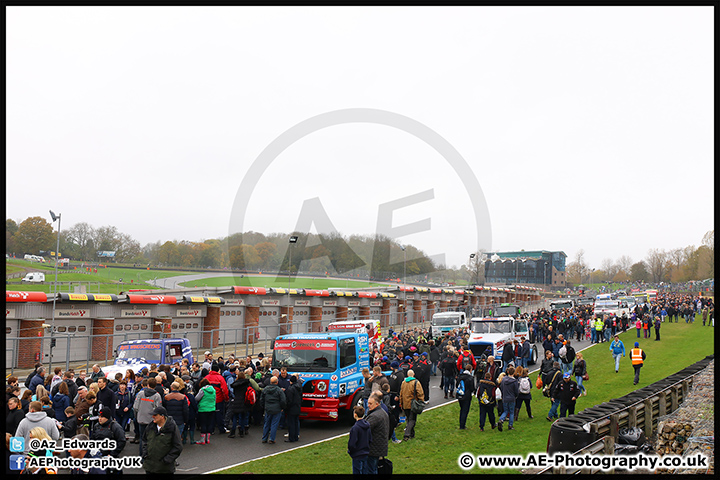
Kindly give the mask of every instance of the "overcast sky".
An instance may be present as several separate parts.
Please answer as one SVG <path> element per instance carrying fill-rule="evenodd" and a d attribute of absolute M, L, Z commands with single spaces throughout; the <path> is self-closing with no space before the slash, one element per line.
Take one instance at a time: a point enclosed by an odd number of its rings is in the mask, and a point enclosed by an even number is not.
<path fill-rule="evenodd" d="M 304 232 L 333 228 L 343 235 L 386 232 L 456 266 L 466 262 L 472 251 L 562 250 L 571 262 L 581 248 L 591 268 L 626 255 L 637 263 L 653 248 L 667 250 L 700 244 L 704 234 L 714 228 L 714 24 L 712 7 L 524 8 L 266 8 L 7 7 L 7 145 L 6 216 L 19 222 L 33 215 L 50 219 L 49 208 L 62 215 L 62 229 L 84 221 L 95 227 L 111 225 L 139 241 L 202 240 L 228 236 L 232 224 L 263 233 L 288 232 L 313 222 Z"/>

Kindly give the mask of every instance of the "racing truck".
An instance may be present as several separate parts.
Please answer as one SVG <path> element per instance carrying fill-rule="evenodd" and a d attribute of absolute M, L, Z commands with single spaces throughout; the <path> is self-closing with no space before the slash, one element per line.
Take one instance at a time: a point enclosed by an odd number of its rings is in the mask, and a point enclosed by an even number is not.
<path fill-rule="evenodd" d="M 286 367 L 289 374 L 296 374 L 301 378 L 303 398 L 300 417 L 304 419 L 335 421 L 345 412 L 349 418 L 352 407 L 358 404 L 364 384 L 363 368 L 370 369 L 369 340 L 367 333 L 344 330 L 336 330 L 325 333 L 297 333 L 278 336 L 273 342 L 272 369 Z"/>
<path fill-rule="evenodd" d="M 116 357 L 113 365 L 101 367 L 107 378 L 114 378 L 115 374 L 119 372 L 124 376 L 127 368 L 137 372 L 146 366 L 149 372 L 151 364 L 159 365 L 163 364 L 170 365 L 176 362 L 180 362 L 183 358 L 187 358 L 191 364 L 194 362 L 190 343 L 187 338 L 165 338 L 161 339 L 146 339 L 125 341 L 119 344 L 116 350 Z"/>
<path fill-rule="evenodd" d="M 530 339 L 528 325 L 526 320 L 509 316 L 496 317 L 472 318 L 470 322 L 470 337 L 468 343 L 470 349 L 477 361 L 483 354 L 487 357 L 492 355 L 497 363 L 502 365 L 502 351 L 505 344 L 516 339 L 522 344 L 521 336 Z M 536 364 L 538 357 L 537 347 L 531 343 L 531 353 L 527 364 Z"/>

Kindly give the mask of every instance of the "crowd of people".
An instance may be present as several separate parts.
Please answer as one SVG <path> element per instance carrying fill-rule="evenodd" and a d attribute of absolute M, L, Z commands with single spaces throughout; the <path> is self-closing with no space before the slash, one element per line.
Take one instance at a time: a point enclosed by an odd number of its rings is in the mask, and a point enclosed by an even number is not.
<path fill-rule="evenodd" d="M 387 336 L 371 344 L 371 366 L 363 371 L 362 404 L 351 408 L 355 421 L 347 444 L 355 473 L 377 473 L 382 467 L 389 443 L 410 442 L 415 436 L 419 412 L 415 406 L 430 399 L 430 376 L 441 376 L 440 388 L 445 398 L 456 398 L 460 407 L 459 429 L 465 429 L 473 395 L 478 401 L 480 428 L 514 429 L 524 403 L 528 420 L 534 418 L 531 406 L 533 385 L 549 399 L 548 421 L 574 414 L 577 399 L 588 392 L 583 382 L 589 370 L 581 352 L 576 352 L 572 342 L 586 339 L 594 343 L 608 343 L 618 372 L 622 356 L 631 355 L 637 384 L 645 353 L 636 346 L 627 352 L 618 334 L 636 327 L 638 337 L 654 327 L 658 342 L 661 323 L 683 320 L 690 324 L 699 315 L 705 325 L 714 326 L 714 305 L 711 298 L 665 292 L 650 304 L 634 307 L 628 316 L 593 315 L 592 307 L 580 306 L 560 311 L 540 310 L 524 315 L 530 326 L 527 338 L 507 343 L 498 358 L 483 355 L 477 358 L 470 352 L 468 330 L 456 330 L 434 339 L 428 329 L 415 328 L 400 332 L 389 331 Z M 51 374 L 40 362 L 25 380 L 23 393 L 17 377 L 8 377 L 6 397 L 6 436 L 24 436 L 27 446 L 30 438 L 115 439 L 117 447 L 111 451 L 74 451 L 68 453 L 81 459 L 107 455 L 118 457 L 128 443 L 136 445 L 147 473 L 173 473 L 186 444 L 207 445 L 215 433 L 234 438 L 246 437 L 251 427 L 262 430 L 262 443 L 275 444 L 279 429 L 287 429 L 284 442 L 299 442 L 303 378 L 284 369 L 273 369 L 269 357 L 215 357 L 207 350 L 203 362 L 157 365 L 107 378 L 99 366 L 77 372 L 56 367 Z M 541 345 L 544 352 L 537 381 L 531 382 L 527 366 L 532 343 Z M 396 427 L 404 422 L 401 440 L 396 435 Z M 29 455 L 44 455 L 48 452 L 25 452 Z"/>

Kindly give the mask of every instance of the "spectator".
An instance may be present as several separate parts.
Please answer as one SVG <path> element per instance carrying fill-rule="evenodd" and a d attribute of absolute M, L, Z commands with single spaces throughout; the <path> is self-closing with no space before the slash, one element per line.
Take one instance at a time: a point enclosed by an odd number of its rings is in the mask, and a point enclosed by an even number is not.
<path fill-rule="evenodd" d="M 81 370 L 78 372 L 78 376 L 75 380 L 75 384 L 76 383 L 78 387 L 87 387 L 86 378 L 86 370 Z"/>
<path fill-rule="evenodd" d="M 579 392 L 577 385 L 571 378 L 571 372 L 567 372 L 563 374 L 563 380 L 557 384 L 553 390 L 551 401 L 555 402 L 557 398 L 560 404 L 560 417 L 565 417 L 567 413 L 573 416 L 575 409 L 575 405 Z"/>
<path fill-rule="evenodd" d="M 249 412 L 252 410 L 252 405 L 247 404 L 245 400 L 247 389 L 252 387 L 250 381 L 246 375 L 247 370 L 237 373 L 237 378 L 229 385 L 232 399 L 229 406 L 232 421 L 229 438 L 234 438 L 237 430 L 239 431 L 239 436 L 243 437 L 246 432 L 246 427 L 248 423 Z"/>
<path fill-rule="evenodd" d="M 8 413 L 6 420 L 6 433 L 9 433 L 14 436 L 15 433 L 19 424 L 25 417 L 25 413 L 20 406 L 20 400 L 16 397 L 12 397 L 7 401 Z"/>
<path fill-rule="evenodd" d="M 39 427 L 43 428 L 53 440 L 57 441 L 59 438 L 59 432 L 55 420 L 49 417 L 42 411 L 42 407 L 40 401 L 34 401 L 30 403 L 29 412 L 18 424 L 17 430 L 15 431 L 14 436 L 19 437 L 24 437 L 25 441 L 26 452 L 29 452 L 29 447 L 30 433 L 34 428 Z"/>
<path fill-rule="evenodd" d="M 574 367 L 573 372 L 575 376 L 577 385 L 580 391 L 580 395 L 586 396 L 587 392 L 586 388 L 583 384 L 583 377 L 587 372 L 587 368 L 586 363 L 581 352 L 576 353 L 576 358 Z"/>
<path fill-rule="evenodd" d="M 170 393 L 165 396 L 163 400 L 163 405 L 168 413 L 168 414 L 174 421 L 182 437 L 185 425 L 187 423 L 189 416 L 189 403 L 188 399 L 184 394 L 180 393 L 180 384 L 175 380 L 170 387 Z"/>
<path fill-rule="evenodd" d="M 211 365 L 211 370 L 205 378 L 207 379 L 210 385 L 214 387 L 216 391 L 215 400 L 215 425 L 212 427 L 217 426 L 220 434 L 226 433 L 227 431 L 224 424 L 225 418 L 226 405 L 229 398 L 229 392 L 227 384 L 225 380 L 219 372 L 220 368 L 219 363 L 216 362 Z"/>
<path fill-rule="evenodd" d="M 103 453 L 99 450 L 69 449 L 68 452 L 70 456 L 76 459 L 100 459 Z M 71 468 L 70 473 L 74 475 L 85 474 L 107 474 L 106 470 L 96 466 L 89 466 L 93 464 L 88 463 L 86 467 Z M 88 435 L 80 434 L 72 437 L 73 440 L 77 440 L 80 442 L 86 442 L 90 439 Z"/>
<path fill-rule="evenodd" d="M 369 411 L 364 418 L 370 426 L 371 436 L 367 461 L 367 473 L 373 475 L 377 475 L 377 468 L 379 459 L 388 455 L 389 419 L 388 415 L 381 406 L 381 401 L 382 395 L 378 392 L 374 392 L 368 400 Z M 422 394 L 422 389 L 418 388 L 420 394 Z"/>
<path fill-rule="evenodd" d="M 112 416 L 115 417 L 115 412 L 117 401 L 116 395 L 113 390 L 109 387 L 108 383 L 108 379 L 104 377 L 100 377 L 97 382 L 99 387 L 99 391 L 97 393 L 98 402 L 101 404 L 100 408 L 108 407 L 111 411 Z"/>
<path fill-rule="evenodd" d="M 264 388 L 261 397 L 265 413 L 265 419 L 262 438 L 262 443 L 266 443 L 275 444 L 275 438 L 281 415 L 286 406 L 286 395 L 278 385 L 278 377 L 273 375 L 270 379 L 270 384 Z"/>
<path fill-rule="evenodd" d="M 299 439 L 300 417 L 302 402 L 302 383 L 297 375 L 292 375 L 290 378 L 290 387 L 285 391 L 287 404 L 286 413 L 286 418 L 288 429 L 288 438 L 284 442 L 297 442 Z M 387 384 L 387 379 L 384 380 Z"/>
<path fill-rule="evenodd" d="M 142 444 L 144 448 L 142 453 L 143 467 L 147 473 L 153 473 L 166 474 L 175 472 L 176 462 L 183 450 L 180 432 L 173 418 L 168 416 L 166 409 L 160 405 L 152 411 L 152 424 L 148 426 L 145 430 Z"/>
<path fill-rule="evenodd" d="M 216 390 L 209 382 L 206 377 L 199 382 L 200 389 L 195 397 L 198 407 L 198 418 L 200 426 L 201 436 L 200 440 L 195 444 L 209 444 L 210 436 L 214 430 L 213 422 L 215 417 L 216 401 Z"/>
<path fill-rule="evenodd" d="M 153 417 L 153 411 L 158 407 L 162 406 L 162 399 L 155 389 L 156 385 L 156 378 L 149 378 L 146 385 L 135 397 L 133 404 L 133 409 L 134 415 L 138 423 L 138 429 L 135 433 L 135 438 L 139 444 L 140 455 L 142 455 L 144 446 L 143 441 L 146 428 L 152 423 Z M 146 383 L 144 379 L 143 385 Z"/>
<path fill-rule="evenodd" d="M 105 377 L 105 375 L 101 368 L 98 364 L 96 364 L 92 366 L 92 373 L 90 377 L 90 383 L 94 383 L 97 382 L 99 378 L 104 377 Z"/>
<path fill-rule="evenodd" d="M 129 431 L 129 425 L 133 415 L 133 405 L 131 393 L 128 389 L 127 381 L 124 379 L 119 382 L 118 392 L 116 393 L 117 405 L 115 416 L 118 423 L 126 433 Z"/>
<path fill-rule="evenodd" d="M 412 400 L 424 401 L 424 394 L 422 388 L 417 380 L 414 376 L 414 371 L 410 369 L 407 376 L 404 380 L 402 384 L 399 396 L 400 406 L 404 411 L 406 419 L 406 426 L 403 440 L 408 441 L 415 437 L 415 427 L 417 420 L 417 414 L 411 410 Z"/>
<path fill-rule="evenodd" d="M 115 441 L 115 448 L 110 450 L 102 450 L 103 456 L 110 456 L 115 458 L 119 457 L 125 446 L 126 442 L 126 438 L 124 430 L 114 419 L 114 415 L 109 407 L 105 407 L 100 411 L 98 420 L 93 429 L 91 435 L 91 440 L 97 440 L 101 441 L 106 439 Z M 108 469 L 108 473 L 120 473 L 122 470 L 114 469 Z"/>
<path fill-rule="evenodd" d="M 525 403 L 527 415 L 529 419 L 534 419 L 531 408 L 532 392 L 532 383 L 529 377 L 529 370 L 526 368 L 518 367 L 515 372 L 518 379 L 518 395 L 516 401 L 514 416 L 516 420 L 519 418 L 519 414 L 522 404 Z"/>
<path fill-rule="evenodd" d="M 551 407 L 546 418 L 549 422 L 558 418 L 558 414 L 557 410 L 560 402 L 559 399 L 553 399 L 552 393 L 557 386 L 562 380 L 563 375 L 558 362 L 553 362 L 553 369 L 546 377 L 543 381 L 545 386 L 543 389 L 545 392 L 545 387 L 547 387 L 548 394 L 546 395 L 550 397 L 551 403 Z"/>
<path fill-rule="evenodd" d="M 616 335 L 613 342 L 610 345 L 609 349 L 612 353 L 615 363 L 615 372 L 617 373 L 619 372 L 620 360 L 621 357 L 625 357 L 625 348 L 623 342 L 620 340 L 618 335 Z"/>
<path fill-rule="evenodd" d="M 456 390 L 457 394 L 457 399 L 460 406 L 459 423 L 459 427 L 461 430 L 466 429 L 466 422 L 472 400 L 472 396 L 475 389 L 474 377 L 469 370 L 463 370 L 457 378 L 456 382 L 457 386 Z"/>
<path fill-rule="evenodd" d="M 30 380 L 28 387 L 32 394 L 36 394 L 37 387 L 43 385 L 45 381 L 46 371 L 45 367 L 41 366 L 37 368 L 37 370 L 34 376 Z"/>
<path fill-rule="evenodd" d="M 64 422 L 61 423 L 59 429 L 62 434 L 63 438 L 69 439 L 74 437 L 77 432 L 77 419 L 75 415 L 75 410 L 71 405 L 65 409 L 65 414 L 67 418 Z"/>
<path fill-rule="evenodd" d="M 502 432 L 504 419 L 509 416 L 509 431 L 514 429 L 515 402 L 519 392 L 518 381 L 514 378 L 515 368 L 511 366 L 508 367 L 506 372 L 507 374 L 500 383 L 499 387 L 502 393 L 503 411 L 498 421 L 498 430 Z"/>
<path fill-rule="evenodd" d="M 496 385 L 492 378 L 491 372 L 486 372 L 483 379 L 479 383 L 476 395 L 478 399 L 480 416 L 479 421 L 480 430 L 484 431 L 486 416 L 489 418 L 492 428 L 496 428 L 495 415 L 494 411 L 495 405 L 495 393 Z"/>
<path fill-rule="evenodd" d="M 368 474 L 367 465 L 367 458 L 369 454 L 372 435 L 370 425 L 364 417 L 365 410 L 360 406 L 355 406 L 353 410 L 353 415 L 355 422 L 349 433 L 348 446 L 347 452 L 351 456 L 352 462 L 352 473 L 355 475 L 361 475 Z"/>
<path fill-rule="evenodd" d="M 53 407 L 55 411 L 55 417 L 58 421 L 63 422 L 67 419 L 64 412 L 67 407 L 71 404 L 69 396 L 69 392 L 67 384 L 62 380 L 58 385 L 58 392 L 53 398 Z"/>

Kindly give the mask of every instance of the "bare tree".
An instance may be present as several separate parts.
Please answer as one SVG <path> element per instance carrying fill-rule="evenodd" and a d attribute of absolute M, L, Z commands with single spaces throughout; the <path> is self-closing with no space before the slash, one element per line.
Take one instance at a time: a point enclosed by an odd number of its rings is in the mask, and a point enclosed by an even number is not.
<path fill-rule="evenodd" d="M 623 255 L 617 260 L 617 265 L 621 272 L 629 276 L 631 272 L 631 268 L 633 264 L 632 260 L 628 255 Z"/>
<path fill-rule="evenodd" d="M 646 263 L 653 282 L 658 283 L 664 280 L 668 269 L 667 265 L 668 263 L 668 255 L 665 250 L 651 249 L 648 253 L 645 263 Z"/>

